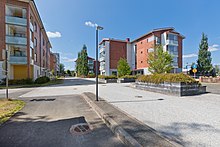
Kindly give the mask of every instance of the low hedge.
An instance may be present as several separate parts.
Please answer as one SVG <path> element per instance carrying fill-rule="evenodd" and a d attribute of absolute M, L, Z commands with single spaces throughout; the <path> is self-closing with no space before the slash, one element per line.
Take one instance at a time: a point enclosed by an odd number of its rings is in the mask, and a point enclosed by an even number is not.
<path fill-rule="evenodd" d="M 89 74 L 85 77 L 88 78 L 95 78 L 96 77 L 95 74 Z"/>
<path fill-rule="evenodd" d="M 110 76 L 100 75 L 99 74 L 98 78 L 103 79 L 117 79 L 117 76 L 113 75 Z"/>
<path fill-rule="evenodd" d="M 36 79 L 34 83 L 37 84 L 42 84 L 46 83 L 50 81 L 50 78 L 45 76 L 41 77 L 40 77 Z"/>
<path fill-rule="evenodd" d="M 151 83 L 160 84 L 158 83 L 169 82 L 173 83 L 177 82 L 192 83 L 199 83 L 196 80 L 189 76 L 185 74 L 181 73 L 177 74 L 170 73 L 166 74 L 161 74 L 147 75 L 143 75 L 138 77 L 137 81 L 142 82 Z"/>
<path fill-rule="evenodd" d="M 33 81 L 33 79 L 27 78 L 27 79 L 13 80 L 9 80 L 8 83 L 10 85 L 27 85 L 35 83 Z"/>
<path fill-rule="evenodd" d="M 120 78 L 133 79 L 137 79 L 137 76 L 135 75 L 124 75 L 126 76 L 121 76 Z"/>

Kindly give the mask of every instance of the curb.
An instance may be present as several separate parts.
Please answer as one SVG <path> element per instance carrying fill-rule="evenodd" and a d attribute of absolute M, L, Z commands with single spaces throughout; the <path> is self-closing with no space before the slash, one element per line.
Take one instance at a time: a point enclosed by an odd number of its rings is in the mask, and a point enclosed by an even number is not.
<path fill-rule="evenodd" d="M 91 100 L 90 101 L 90 97 L 89 99 L 88 96 L 83 93 L 82 96 L 85 100 L 95 111 L 101 118 L 105 123 L 117 137 L 123 141 L 126 145 L 134 147 L 141 147 L 143 146 L 136 141 L 138 140 L 136 140 L 130 135 L 121 127 L 110 117 Z"/>

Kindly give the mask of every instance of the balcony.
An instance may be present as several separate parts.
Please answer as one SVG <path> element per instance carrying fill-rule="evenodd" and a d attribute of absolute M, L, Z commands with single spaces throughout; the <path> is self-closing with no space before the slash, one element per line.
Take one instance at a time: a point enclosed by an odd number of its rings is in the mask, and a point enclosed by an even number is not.
<path fill-rule="evenodd" d="M 10 56 L 9 64 L 10 63 L 11 64 L 18 65 L 22 65 L 27 64 L 27 57 L 25 56 Z"/>
<path fill-rule="evenodd" d="M 31 22 L 30 25 L 30 29 L 33 33 L 34 32 L 34 28 Z"/>
<path fill-rule="evenodd" d="M 100 62 L 105 61 L 105 57 L 100 57 L 99 61 L 100 59 Z"/>
<path fill-rule="evenodd" d="M 21 37 L 10 36 L 6 36 L 6 43 L 9 44 L 23 45 L 27 45 L 27 38 Z"/>
<path fill-rule="evenodd" d="M 34 49 L 34 45 L 31 39 L 30 42 L 30 46 L 33 50 Z"/>
<path fill-rule="evenodd" d="M 10 16 L 6 16 L 5 19 L 6 23 L 9 24 L 18 25 L 23 26 L 27 26 L 27 19 L 25 18 L 14 17 Z"/>
<path fill-rule="evenodd" d="M 105 48 L 103 47 L 101 48 L 100 49 L 100 53 L 103 53 L 105 50 Z"/>
<path fill-rule="evenodd" d="M 173 45 L 178 46 L 178 41 L 176 40 L 166 40 L 166 45 Z"/>

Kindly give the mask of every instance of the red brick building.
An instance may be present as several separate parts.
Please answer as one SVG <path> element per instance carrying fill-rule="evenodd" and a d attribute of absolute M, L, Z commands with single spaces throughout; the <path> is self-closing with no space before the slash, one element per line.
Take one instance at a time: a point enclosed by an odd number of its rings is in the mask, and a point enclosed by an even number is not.
<path fill-rule="evenodd" d="M 123 40 L 107 39 L 103 39 L 100 44 L 100 73 L 106 75 L 117 74 L 117 64 L 120 58 L 125 58 L 133 71 L 133 74 L 150 74 L 148 70 L 149 66 L 147 62 L 148 58 L 148 53 L 154 51 L 154 46 L 159 44 L 163 47 L 164 51 L 166 51 L 173 55 L 173 66 L 174 68 L 172 72 L 176 72 L 177 73 L 182 71 L 182 46 L 183 40 L 185 37 L 179 33 L 174 30 L 174 28 L 161 28 L 159 29 L 155 29 L 148 33 L 130 42 L 130 40 L 129 39 Z"/>
<path fill-rule="evenodd" d="M 41 19 L 38 11 L 34 1 L 32 0 L 1 0 L 0 3 L 0 78 L 3 78 L 4 76 L 1 71 L 2 64 L 4 59 L 2 57 L 4 50 L 6 49 L 10 52 L 9 59 L 9 63 L 10 63 L 9 67 L 10 79 L 21 79 L 30 78 L 35 79 L 40 76 L 49 75 L 50 69 L 50 51 L 52 47 L 43 25 L 43 23 Z"/>

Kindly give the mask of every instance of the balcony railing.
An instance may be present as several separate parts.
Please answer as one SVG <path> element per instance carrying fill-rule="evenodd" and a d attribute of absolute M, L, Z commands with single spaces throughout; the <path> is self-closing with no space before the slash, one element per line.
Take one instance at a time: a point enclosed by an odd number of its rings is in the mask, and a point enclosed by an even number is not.
<path fill-rule="evenodd" d="M 27 19 L 25 18 L 14 17 L 10 16 L 6 16 L 5 19 L 6 23 L 9 24 L 19 25 L 23 26 L 27 26 Z"/>
<path fill-rule="evenodd" d="M 10 56 L 10 61 L 9 59 L 10 64 L 15 64 L 19 65 L 23 64 L 27 64 L 27 57 L 25 56 Z"/>
<path fill-rule="evenodd" d="M 10 36 L 6 36 L 6 43 L 9 44 L 25 45 L 27 45 L 27 38 L 21 37 Z"/>
<path fill-rule="evenodd" d="M 166 44 L 168 45 L 171 44 L 169 45 L 174 45 L 178 46 L 178 41 L 176 40 L 166 40 Z"/>
<path fill-rule="evenodd" d="M 100 59 L 100 62 L 105 61 L 105 57 L 100 57 L 99 61 Z"/>
<path fill-rule="evenodd" d="M 103 53 L 105 50 L 105 48 L 103 47 L 101 48 L 100 49 L 100 53 Z"/>

